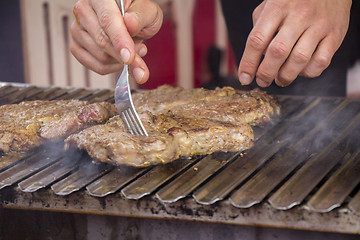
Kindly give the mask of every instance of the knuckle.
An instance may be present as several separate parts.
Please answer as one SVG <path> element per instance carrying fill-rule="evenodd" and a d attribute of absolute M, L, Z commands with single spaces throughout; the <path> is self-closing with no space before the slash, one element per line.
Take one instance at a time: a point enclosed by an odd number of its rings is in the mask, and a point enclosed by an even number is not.
<path fill-rule="evenodd" d="M 282 72 L 278 75 L 278 79 L 282 84 L 282 85 L 286 86 L 288 85 L 295 80 L 296 77 L 290 75 L 290 74 L 283 72 Z"/>
<path fill-rule="evenodd" d="M 113 36 L 112 41 L 113 46 L 115 46 L 116 50 L 120 50 L 120 46 L 124 45 L 123 44 L 123 40 L 121 36 L 117 34 L 118 35 Z"/>
<path fill-rule="evenodd" d="M 263 80 L 265 81 L 269 80 L 273 80 L 275 77 L 275 75 L 267 71 L 261 70 L 259 70 L 257 74 L 257 78 L 258 77 Z"/>
<path fill-rule="evenodd" d="M 305 64 L 310 60 L 311 56 L 303 50 L 299 49 L 295 50 L 294 50 L 292 54 L 293 61 L 297 64 Z"/>
<path fill-rule="evenodd" d="M 273 1 L 268 1 L 267 4 L 272 11 L 277 15 L 283 15 L 284 13 L 284 9 L 286 9 L 288 4 L 292 2 L 291 1 L 285 0 L 271 0 Z"/>
<path fill-rule="evenodd" d="M 256 7 L 254 11 L 252 13 L 252 17 L 254 23 L 257 19 L 259 15 L 260 11 L 259 7 L 260 6 Z"/>
<path fill-rule="evenodd" d="M 109 42 L 112 48 L 116 48 L 114 49 L 118 52 L 120 52 L 120 51 L 124 46 L 124 39 L 122 35 L 118 34 L 115 35 L 113 35 L 110 43 L 110 39 Z"/>
<path fill-rule="evenodd" d="M 276 58 L 286 58 L 288 54 L 289 50 L 289 49 L 284 42 L 279 41 L 275 41 L 271 43 L 268 50 L 271 55 Z"/>
<path fill-rule="evenodd" d="M 288 2 L 287 0 L 269 0 L 268 3 L 270 5 L 274 8 L 275 7 L 282 9 L 283 9 Z"/>
<path fill-rule="evenodd" d="M 247 59 L 243 58 L 240 64 L 242 69 L 256 69 L 258 66 L 258 64 L 254 62 Z"/>
<path fill-rule="evenodd" d="M 108 49 L 111 45 L 110 39 L 109 38 L 103 30 L 101 30 L 97 35 L 96 39 L 95 41 L 98 46 L 102 49 Z"/>
<path fill-rule="evenodd" d="M 253 23 L 257 21 L 256 20 L 258 15 L 256 11 L 256 9 L 255 9 L 252 14 L 252 17 Z"/>
<path fill-rule="evenodd" d="M 249 34 L 248 41 L 249 46 L 257 50 L 264 50 L 266 47 L 266 43 L 264 34 L 259 31 L 255 31 L 254 33 L 253 31 Z"/>
<path fill-rule="evenodd" d="M 317 56 L 314 57 L 314 61 L 317 65 L 318 67 L 323 69 L 327 67 L 327 65 L 328 67 L 331 61 L 331 57 L 322 54 Z"/>
<path fill-rule="evenodd" d="M 153 24 L 153 29 L 154 27 L 156 32 L 158 32 L 160 29 L 162 25 L 164 17 L 163 13 L 160 7 L 158 6 L 154 6 L 156 7 L 156 11 L 154 11 L 155 15 L 154 19 L 152 26 Z"/>
<path fill-rule="evenodd" d="M 102 11 L 99 15 L 99 23 L 102 29 L 106 30 L 109 29 L 113 22 L 112 13 L 112 12 L 106 9 Z"/>
<path fill-rule="evenodd" d="M 300 6 L 298 6 L 296 14 L 297 14 L 296 16 L 298 21 L 308 21 L 308 19 L 314 15 L 314 8 L 310 5 L 306 3 L 307 4 L 303 4 Z"/>

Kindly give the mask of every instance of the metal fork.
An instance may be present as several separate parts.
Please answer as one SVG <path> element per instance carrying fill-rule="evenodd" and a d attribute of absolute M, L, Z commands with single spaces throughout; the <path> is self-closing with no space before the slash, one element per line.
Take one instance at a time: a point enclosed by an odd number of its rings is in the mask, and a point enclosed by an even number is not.
<path fill-rule="evenodd" d="M 124 64 L 123 70 L 117 82 L 114 95 L 115 101 L 115 105 L 120 116 L 127 128 L 130 133 L 136 135 L 141 135 L 148 136 L 148 135 L 136 111 L 132 101 L 130 87 L 129 82 L 129 78 L 128 65 Z M 122 15 L 124 15 L 124 7 L 123 0 L 116 0 L 117 3 L 121 10 Z"/>

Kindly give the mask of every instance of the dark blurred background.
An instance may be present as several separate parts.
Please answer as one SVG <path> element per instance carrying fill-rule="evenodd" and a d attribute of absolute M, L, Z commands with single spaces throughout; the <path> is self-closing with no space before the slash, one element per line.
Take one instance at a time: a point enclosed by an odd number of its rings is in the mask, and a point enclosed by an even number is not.
<path fill-rule="evenodd" d="M 24 82 L 23 54 L 22 43 L 21 29 L 20 12 L 20 4 L 18 0 L 0 0 L 0 37 L 1 41 L 0 48 L 0 73 L 1 75 L 0 82 Z"/>

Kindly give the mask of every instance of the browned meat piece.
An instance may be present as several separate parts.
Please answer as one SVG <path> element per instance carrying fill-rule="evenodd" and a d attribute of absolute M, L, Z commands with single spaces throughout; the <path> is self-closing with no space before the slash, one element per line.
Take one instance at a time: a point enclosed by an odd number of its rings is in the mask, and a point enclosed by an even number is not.
<path fill-rule="evenodd" d="M 176 159 L 180 156 L 189 157 L 195 155 L 203 155 L 218 151 L 229 152 L 241 151 L 251 147 L 253 142 L 253 132 L 251 127 L 247 124 L 236 125 L 207 119 L 199 119 L 180 117 L 171 114 L 159 114 L 157 117 L 149 113 L 144 113 L 139 115 L 150 137 L 132 135 L 127 133 L 119 116 L 115 116 L 104 125 L 99 125 L 88 128 L 77 134 L 73 134 L 64 141 L 69 146 L 75 146 L 88 152 L 90 156 L 101 161 L 117 165 L 123 164 L 135 167 L 143 167 L 151 165 L 170 162 Z"/>
<path fill-rule="evenodd" d="M 212 90 L 207 90 L 202 88 L 190 89 L 185 89 L 178 87 L 172 87 L 169 85 L 164 85 L 152 90 L 148 91 L 138 92 L 132 95 L 133 101 L 136 108 L 138 112 L 149 111 L 154 114 L 160 113 L 166 111 L 174 106 L 194 101 L 198 99 L 204 98 L 210 94 Z"/>
<path fill-rule="evenodd" d="M 190 89 L 174 88 L 166 85 L 153 90 L 134 94 L 134 104 L 139 112 L 149 111 L 154 114 L 165 113 L 170 110 L 174 115 L 189 118 L 204 118 L 237 124 L 247 123 L 253 125 L 258 125 L 270 120 L 270 114 L 279 114 L 280 109 L 279 106 L 273 97 L 258 89 L 250 91 L 242 91 L 236 90 L 230 87 L 218 88 L 215 90 L 208 90 L 200 88 L 196 89 Z"/>
<path fill-rule="evenodd" d="M 73 100 L 65 100 L 43 101 L 33 101 L 23 102 L 19 104 L 13 104 L 0 106 L 0 151 L 6 152 L 13 151 L 25 151 L 40 145 L 44 142 L 44 139 L 57 140 L 65 137 L 87 126 L 97 123 L 102 123 L 114 115 L 116 110 L 113 104 L 103 102 L 91 104 L 85 101 Z"/>
<path fill-rule="evenodd" d="M 138 167 L 142 167 L 155 164 L 171 162 L 180 156 L 187 157 L 195 155 L 203 155 L 218 151 L 229 152 L 241 151 L 251 147 L 254 138 L 252 129 L 249 124 L 254 125 L 260 124 L 270 119 L 270 115 L 279 113 L 279 107 L 274 98 L 259 90 L 255 90 L 247 92 L 239 91 L 229 87 L 214 90 L 173 88 L 169 86 L 162 86 L 155 90 L 140 92 L 133 95 L 133 100 L 137 110 L 140 114 L 149 137 L 132 135 L 127 132 L 119 116 L 115 116 L 104 125 L 98 125 L 84 130 L 77 134 L 72 135 L 65 140 L 68 147 L 73 146 L 84 149 L 94 158 L 100 161 L 120 165 L 128 165 Z"/>

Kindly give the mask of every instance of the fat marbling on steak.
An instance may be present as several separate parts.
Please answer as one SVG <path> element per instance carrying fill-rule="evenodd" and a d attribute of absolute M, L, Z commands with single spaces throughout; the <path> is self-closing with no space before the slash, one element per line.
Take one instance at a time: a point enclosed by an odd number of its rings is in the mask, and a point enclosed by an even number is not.
<path fill-rule="evenodd" d="M 54 100 L 50 101 L 42 100 L 20 102 L 19 104 L 12 104 L 0 106 L 0 151 L 6 152 L 13 151 L 25 151 L 41 145 L 46 140 L 58 140 L 67 136 L 83 128 L 96 123 L 100 123 L 104 122 L 114 115 L 116 111 L 114 105 L 106 102 L 89 104 L 89 102 L 77 100 Z"/>
<path fill-rule="evenodd" d="M 133 94 L 133 100 L 137 110 L 150 137 L 132 135 L 127 132 L 119 116 L 112 117 L 106 124 L 91 127 L 70 136 L 65 140 L 67 147 L 75 147 L 86 150 L 90 156 L 100 161 L 118 165 L 126 165 L 138 167 L 170 162 L 181 156 L 186 157 L 197 155 L 203 155 L 218 151 L 229 152 L 243 151 L 251 147 L 254 140 L 253 130 L 250 125 L 257 125 L 269 120 L 272 114 L 279 114 L 279 106 L 273 97 L 259 90 L 248 91 L 239 91 L 229 87 L 219 88 L 215 90 L 174 88 L 166 85 L 153 90 Z"/>

